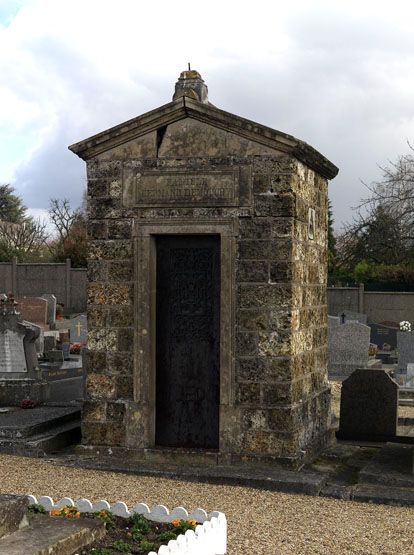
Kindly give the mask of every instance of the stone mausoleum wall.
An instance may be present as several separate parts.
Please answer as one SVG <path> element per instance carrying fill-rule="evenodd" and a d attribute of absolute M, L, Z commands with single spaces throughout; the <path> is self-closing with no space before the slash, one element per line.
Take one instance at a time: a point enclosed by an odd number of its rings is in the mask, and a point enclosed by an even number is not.
<path fill-rule="evenodd" d="M 231 285 L 229 297 L 222 305 L 231 317 L 232 324 L 224 344 L 229 362 L 221 389 L 219 462 L 230 462 L 259 460 L 302 462 L 323 446 L 328 437 L 330 392 L 327 384 L 326 337 L 327 213 L 327 179 L 294 156 L 235 132 L 209 123 L 205 116 L 203 120 L 185 117 L 127 141 L 128 121 L 122 129 L 123 141 L 117 139 L 117 132 L 108 133 L 108 148 L 93 153 L 94 142 L 84 142 L 82 148 L 89 149 L 87 156 L 89 222 L 88 311 L 89 350 L 87 392 L 82 424 L 83 442 L 87 445 L 102 445 L 140 450 L 154 448 L 154 407 L 151 399 L 154 377 L 141 372 L 149 363 L 142 358 L 155 347 L 147 325 L 141 321 L 141 314 L 150 313 L 151 286 L 142 293 L 142 276 L 150 271 L 137 238 L 138 227 L 160 222 L 185 226 L 187 221 L 211 227 L 225 225 L 231 232 L 226 244 L 226 255 L 233 265 L 224 277 Z M 235 172 L 239 189 L 238 200 L 229 206 L 188 205 L 148 207 L 137 201 L 136 179 L 154 172 L 167 172 L 175 170 L 199 174 L 207 172 Z"/>
<path fill-rule="evenodd" d="M 329 397 L 326 382 L 326 301 L 325 297 L 326 251 L 326 181 L 287 156 L 280 160 L 244 158 L 241 163 L 252 166 L 253 209 L 158 209 L 124 210 L 121 205 L 121 161 L 93 161 L 88 167 L 90 258 L 88 272 L 88 326 L 89 330 L 88 397 L 83 420 L 83 439 L 88 444 L 139 446 L 146 434 L 140 418 L 141 407 L 134 404 L 134 255 L 132 235 L 134 218 L 173 217 L 179 219 L 207 217 L 219 220 L 230 217 L 237 221 L 236 292 L 235 402 L 228 414 L 227 449 L 235 454 L 292 457 L 324 440 L 328 422 Z M 316 207 L 316 235 L 313 241 L 308 240 L 308 206 Z M 196 162 L 213 166 L 237 164 L 237 160 L 209 159 Z M 142 160 L 143 165 L 161 164 L 175 166 L 175 160 Z"/>

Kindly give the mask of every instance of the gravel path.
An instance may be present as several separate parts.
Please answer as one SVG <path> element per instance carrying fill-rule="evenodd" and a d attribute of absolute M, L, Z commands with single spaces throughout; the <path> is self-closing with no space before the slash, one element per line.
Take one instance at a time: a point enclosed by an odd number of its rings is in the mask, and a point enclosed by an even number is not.
<path fill-rule="evenodd" d="M 44 460 L 0 455 L 0 493 L 50 495 L 55 499 L 68 495 L 75 499 L 84 496 L 94 501 L 104 498 L 111 502 L 122 500 L 130 506 L 138 501 L 150 504 L 164 504 L 171 508 L 180 505 L 190 509 L 200 506 L 208 511 L 220 510 L 226 513 L 229 523 L 229 555 L 265 555 L 288 554 L 300 555 L 317 554 L 325 555 L 338 554 L 384 555 L 392 554 L 407 555 L 414 554 L 413 528 L 414 520 L 414 510 L 410 508 L 396 507 L 348 502 L 330 499 L 261 491 L 243 487 L 198 484 L 160 478 L 145 477 L 63 467 Z"/>

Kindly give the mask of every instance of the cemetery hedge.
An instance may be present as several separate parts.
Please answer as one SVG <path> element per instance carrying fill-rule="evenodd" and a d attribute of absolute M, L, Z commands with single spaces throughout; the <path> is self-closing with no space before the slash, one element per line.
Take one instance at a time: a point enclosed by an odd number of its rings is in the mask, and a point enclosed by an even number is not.
<path fill-rule="evenodd" d="M 383 264 L 375 264 L 363 260 L 356 265 L 353 271 L 341 271 L 334 272 L 329 276 L 328 283 L 331 286 L 358 286 L 359 283 L 363 283 L 366 291 L 414 291 L 414 263 L 404 264 L 395 264 L 391 265 Z"/>

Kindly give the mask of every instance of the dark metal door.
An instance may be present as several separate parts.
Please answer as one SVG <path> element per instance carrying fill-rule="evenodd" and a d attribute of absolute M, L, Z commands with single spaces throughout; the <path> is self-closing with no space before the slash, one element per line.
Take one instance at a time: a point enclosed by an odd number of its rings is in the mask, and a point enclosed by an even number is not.
<path fill-rule="evenodd" d="M 183 235 L 179 236 L 159 236 L 156 241 L 157 255 L 156 332 L 156 444 L 161 446 L 207 448 L 218 448 L 219 424 L 219 363 L 220 333 L 220 237 L 212 235 Z"/>

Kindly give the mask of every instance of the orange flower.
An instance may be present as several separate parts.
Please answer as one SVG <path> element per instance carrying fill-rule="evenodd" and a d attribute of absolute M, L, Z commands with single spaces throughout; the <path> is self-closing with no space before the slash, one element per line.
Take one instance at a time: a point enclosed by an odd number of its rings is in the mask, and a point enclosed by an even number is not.
<path fill-rule="evenodd" d="M 51 516 L 60 516 L 61 512 L 61 510 L 59 509 L 54 509 L 49 512 L 50 517 Z"/>
<path fill-rule="evenodd" d="M 188 519 L 187 522 L 193 526 L 196 526 L 197 522 L 195 519 Z"/>
<path fill-rule="evenodd" d="M 177 518 L 178 519 L 174 519 L 171 523 L 174 527 L 176 527 L 180 525 L 181 521 L 181 519 Z"/>
<path fill-rule="evenodd" d="M 59 509 L 54 509 L 48 513 L 51 516 L 62 516 L 68 518 L 80 518 L 80 512 L 74 507 L 67 507 L 69 506 Z"/>

